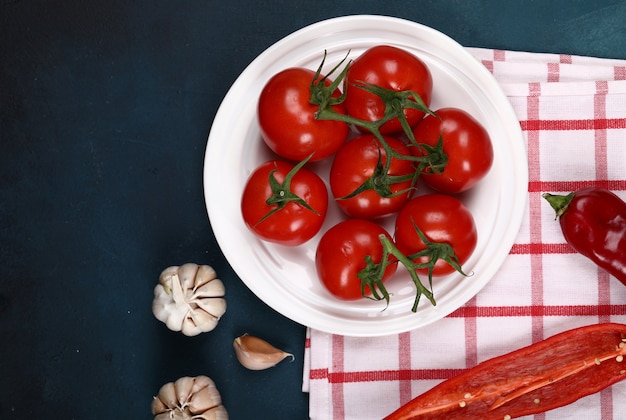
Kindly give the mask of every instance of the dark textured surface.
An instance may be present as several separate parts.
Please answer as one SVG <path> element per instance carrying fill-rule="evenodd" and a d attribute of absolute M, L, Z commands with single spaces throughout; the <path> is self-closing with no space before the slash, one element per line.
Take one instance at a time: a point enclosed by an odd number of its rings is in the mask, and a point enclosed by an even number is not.
<path fill-rule="evenodd" d="M 116 1 L 0 0 L 0 385 L 0 419 L 150 419 L 150 401 L 163 383 L 185 375 L 207 374 L 216 381 L 232 419 L 307 419 L 308 397 L 300 391 L 305 328 L 277 314 L 252 295 L 229 267 L 213 238 L 205 211 L 202 186 L 203 153 L 213 117 L 228 88 L 248 63 L 269 45 L 303 26 L 327 18 L 350 14 L 382 14 L 406 18 L 436 28 L 467 46 L 626 58 L 626 3 L 622 1 L 386 1 L 283 1 Z M 169 331 L 151 313 L 152 290 L 163 267 L 192 262 L 212 264 L 226 284 L 229 309 L 215 331 L 191 339 Z M 231 339 L 244 332 L 259 335 L 296 355 L 296 361 L 262 372 L 245 371 L 234 358 Z"/>

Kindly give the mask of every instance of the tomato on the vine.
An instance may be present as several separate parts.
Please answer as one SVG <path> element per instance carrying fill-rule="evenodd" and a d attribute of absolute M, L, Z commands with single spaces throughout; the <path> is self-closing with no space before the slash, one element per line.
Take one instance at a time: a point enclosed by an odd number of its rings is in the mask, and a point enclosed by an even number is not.
<path fill-rule="evenodd" d="M 457 197 L 437 193 L 418 196 L 410 200 L 399 212 L 396 219 L 394 235 L 396 247 L 406 256 L 412 256 L 428 247 L 421 239 L 416 227 L 422 232 L 428 241 L 450 245 L 456 256 L 457 262 L 461 265 L 466 262 L 473 252 L 477 243 L 477 232 L 473 217 L 470 211 Z M 432 272 L 434 276 L 449 274 L 457 270 L 443 259 L 439 259 L 435 264 Z M 426 263 L 426 258 L 420 257 L 413 260 L 419 263 Z M 416 271 L 427 274 L 429 269 L 419 267 Z"/>
<path fill-rule="evenodd" d="M 378 121 L 385 115 L 386 106 L 380 97 L 361 88 L 364 83 L 372 84 L 380 87 L 398 92 L 407 91 L 412 91 L 418 94 L 428 107 L 431 99 L 433 83 L 430 71 L 424 62 L 409 52 L 396 47 L 385 45 L 369 48 L 352 62 L 347 73 L 344 88 L 346 95 L 345 105 L 349 115 L 364 121 Z M 388 134 L 403 132 L 399 119 L 395 118 L 382 125 L 379 132 Z M 425 112 L 415 109 L 404 109 L 403 113 L 411 127 L 423 118 Z"/>
<path fill-rule="evenodd" d="M 315 173 L 303 167 L 299 167 L 304 161 L 297 165 L 281 160 L 273 160 L 264 163 L 254 170 L 247 180 L 241 199 L 241 209 L 244 222 L 251 231 L 263 240 L 291 246 L 299 245 L 311 239 L 320 229 L 326 216 L 328 205 L 328 192 L 324 181 Z"/>
<path fill-rule="evenodd" d="M 323 160 L 335 153 L 347 138 L 349 131 L 348 125 L 342 121 L 322 120 L 316 120 L 315 115 L 319 107 L 310 102 L 311 96 L 311 85 L 314 79 L 320 84 L 321 76 L 316 77 L 316 72 L 303 68 L 288 68 L 276 74 L 266 83 L 259 97 L 257 115 L 262 138 L 270 149 L 283 158 L 295 161 L 301 161 L 313 153 L 310 162 Z M 334 111 L 341 114 L 347 113 L 341 103 L 330 106 Z M 341 97 L 341 90 L 337 89 L 332 93 L 332 97 Z M 332 84 L 331 80 L 326 78 L 323 82 L 325 87 Z"/>
<path fill-rule="evenodd" d="M 468 190 L 486 176 L 493 164 L 493 149 L 491 140 L 488 132 L 478 121 L 465 111 L 457 108 L 443 108 L 435 112 L 439 118 L 428 114 L 413 130 L 414 137 L 418 143 L 436 146 L 441 136 L 443 152 L 447 155 L 448 162 L 441 173 L 430 173 L 427 169 L 421 178 L 425 184 L 438 191 L 453 194 Z M 411 148 L 416 156 L 421 154 L 421 148 Z"/>
<path fill-rule="evenodd" d="M 388 158 L 386 150 L 377 138 L 370 134 L 365 134 L 350 140 L 343 145 L 334 157 L 329 176 L 331 191 L 341 209 L 347 214 L 352 217 L 369 219 L 386 216 L 396 212 L 407 202 L 413 192 L 412 183 L 416 170 L 412 161 L 395 157 L 391 157 L 389 168 L 385 167 Z M 404 142 L 394 137 L 384 136 L 383 138 L 389 147 L 398 154 L 411 156 L 411 152 Z M 352 195 L 355 191 L 359 191 L 357 195 Z"/>
<path fill-rule="evenodd" d="M 354 300 L 362 298 L 363 294 L 370 295 L 372 291 L 369 286 L 365 286 L 362 293 L 361 279 L 357 275 L 367 266 L 366 257 L 371 259 L 373 263 L 380 263 L 383 255 L 383 247 L 378 235 L 384 235 L 391 240 L 389 233 L 381 226 L 371 221 L 360 219 L 347 219 L 330 228 L 321 238 L 316 251 L 315 263 L 318 276 L 325 287 L 332 295 L 343 300 Z M 381 282 L 386 280 L 397 270 L 397 261 L 393 262 L 386 266 Z"/>

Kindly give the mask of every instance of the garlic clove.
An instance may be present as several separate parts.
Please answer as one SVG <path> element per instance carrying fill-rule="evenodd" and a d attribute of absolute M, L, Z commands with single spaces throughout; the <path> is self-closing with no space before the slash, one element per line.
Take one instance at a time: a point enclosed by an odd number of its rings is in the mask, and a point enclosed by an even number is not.
<path fill-rule="evenodd" d="M 219 320 L 219 319 L 226 311 L 226 300 L 222 298 L 217 299 L 204 299 L 191 301 L 199 308 L 210 314 L 215 318 Z"/>
<path fill-rule="evenodd" d="M 164 282 L 165 282 L 172 277 L 172 276 L 177 275 L 179 266 L 170 266 L 163 270 L 161 274 L 160 275 L 160 280 Z"/>
<path fill-rule="evenodd" d="M 211 266 L 205 265 L 200 265 L 196 274 L 195 284 L 195 288 L 197 288 L 211 282 L 218 280 L 220 284 L 222 282 L 215 278 L 217 275 L 215 271 Z"/>
<path fill-rule="evenodd" d="M 182 321 L 181 332 L 188 336 L 194 336 L 199 334 L 199 333 L 211 331 L 218 325 L 219 318 L 214 316 L 199 308 L 197 308 Z"/>
<path fill-rule="evenodd" d="M 208 410 L 213 407 L 221 406 L 221 397 L 216 387 L 214 386 L 206 386 L 200 390 L 195 393 L 189 402 L 189 406 L 190 410 L 197 413 L 204 412 Z"/>
<path fill-rule="evenodd" d="M 286 358 L 291 357 L 292 362 L 295 358 L 294 355 L 279 349 L 273 346 L 266 341 L 257 337 L 246 334 L 234 339 L 233 344 L 236 356 L 239 362 L 248 369 L 253 370 L 263 370 L 274 366 Z"/>
<path fill-rule="evenodd" d="M 214 407 L 208 410 L 201 414 L 195 417 L 199 420 L 228 420 L 228 415 L 226 411 L 225 407 L 220 405 L 221 406 Z"/>
<path fill-rule="evenodd" d="M 193 385 L 192 392 L 195 393 L 205 387 L 211 387 L 215 388 L 216 386 L 213 380 L 207 376 L 203 375 L 200 375 L 196 377 Z"/>
<path fill-rule="evenodd" d="M 195 289 L 194 294 L 194 298 L 216 297 L 220 297 L 224 296 L 225 292 L 225 288 L 222 281 L 220 279 L 214 278 L 216 279 L 206 282 Z"/>
<path fill-rule="evenodd" d="M 187 314 L 181 311 L 173 310 L 168 315 L 165 319 L 165 323 L 168 328 L 173 331 L 180 331 L 183 324 L 187 315 Z"/>
<path fill-rule="evenodd" d="M 179 267 L 177 275 L 179 276 L 181 285 L 184 290 L 189 290 L 193 289 L 196 282 L 196 276 L 199 270 L 199 266 L 194 263 L 185 263 Z"/>
<path fill-rule="evenodd" d="M 192 393 L 192 389 L 194 382 L 194 378 L 186 376 L 180 378 L 174 382 L 174 386 L 176 391 L 176 395 L 178 403 L 183 403 L 187 401 L 190 397 Z"/>
<path fill-rule="evenodd" d="M 170 382 L 163 385 L 159 391 L 159 398 L 166 407 L 171 408 L 176 407 L 178 403 L 177 399 L 175 386 L 173 382 Z"/>
<path fill-rule="evenodd" d="M 168 410 L 168 408 L 166 405 L 160 398 L 154 397 L 151 405 L 152 413 L 162 413 Z"/>

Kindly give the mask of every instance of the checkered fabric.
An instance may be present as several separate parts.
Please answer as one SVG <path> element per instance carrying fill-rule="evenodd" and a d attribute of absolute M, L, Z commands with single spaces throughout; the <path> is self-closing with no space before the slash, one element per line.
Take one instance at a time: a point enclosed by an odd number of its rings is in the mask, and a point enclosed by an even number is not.
<path fill-rule="evenodd" d="M 626 323 L 626 287 L 584 257 L 576 253 L 565 243 L 553 210 L 541 196 L 544 192 L 567 193 L 589 185 L 610 189 L 626 200 L 626 61 L 566 55 L 544 54 L 469 48 L 467 49 L 491 71 L 512 104 L 521 124 L 529 160 L 528 203 L 521 229 L 504 264 L 489 284 L 464 306 L 438 322 L 420 329 L 392 336 L 373 338 L 344 337 L 309 329 L 307 333 L 303 390 L 310 393 L 310 418 L 316 420 L 356 420 L 379 419 L 440 382 L 482 361 L 514 350 L 571 328 L 606 321 Z M 567 406 L 526 419 L 626 419 L 626 380 Z"/>

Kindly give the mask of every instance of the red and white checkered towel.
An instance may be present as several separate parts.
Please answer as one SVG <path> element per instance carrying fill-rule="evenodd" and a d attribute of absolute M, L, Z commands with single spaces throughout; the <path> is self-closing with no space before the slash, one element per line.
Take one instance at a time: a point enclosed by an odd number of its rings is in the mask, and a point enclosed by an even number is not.
<path fill-rule="evenodd" d="M 626 323 L 626 287 L 574 251 L 565 243 L 553 210 L 541 196 L 542 192 L 565 193 L 590 185 L 608 188 L 626 200 L 626 61 L 564 55 L 528 53 L 469 48 L 470 52 L 492 72 L 511 101 L 521 124 L 528 153 L 529 167 L 528 203 L 524 220 L 512 250 L 498 273 L 476 297 L 446 318 L 418 330 L 391 336 L 374 338 L 358 338 L 333 335 L 309 329 L 306 342 L 303 390 L 310 393 L 310 417 L 314 420 L 358 420 L 379 419 L 440 382 L 484 360 L 509 352 L 565 330 L 580 326 L 608 321 Z M 567 406 L 529 419 L 626 419 L 626 381 Z"/>

